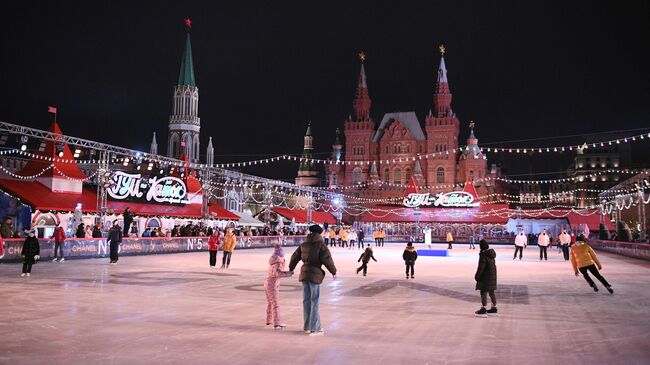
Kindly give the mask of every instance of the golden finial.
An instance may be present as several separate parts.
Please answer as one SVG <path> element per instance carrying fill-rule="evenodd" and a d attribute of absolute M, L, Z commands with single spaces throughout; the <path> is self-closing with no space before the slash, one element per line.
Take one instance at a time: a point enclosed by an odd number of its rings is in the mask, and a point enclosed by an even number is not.
<path fill-rule="evenodd" d="M 358 57 L 362 64 L 364 62 L 366 58 L 366 54 L 362 51 L 358 53 Z"/>
<path fill-rule="evenodd" d="M 446 49 L 444 45 L 444 44 L 442 44 L 439 46 L 439 50 L 441 54 L 441 56 L 445 56 L 444 55 L 446 51 Z"/>
<path fill-rule="evenodd" d="M 470 121 L 469 125 L 470 129 L 471 129 L 473 130 L 475 126 L 475 122 L 474 121 Z"/>

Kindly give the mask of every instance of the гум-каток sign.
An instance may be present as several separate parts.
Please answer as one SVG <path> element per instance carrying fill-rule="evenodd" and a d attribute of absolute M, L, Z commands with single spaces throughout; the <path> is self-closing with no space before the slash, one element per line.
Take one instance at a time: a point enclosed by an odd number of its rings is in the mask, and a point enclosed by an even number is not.
<path fill-rule="evenodd" d="M 460 191 L 454 192 L 440 193 L 432 196 L 430 193 L 411 193 L 403 199 L 403 205 L 406 207 L 413 208 L 421 206 L 428 206 L 433 205 L 439 207 L 475 207 L 480 205 L 480 202 L 474 200 L 474 196 L 468 192 Z"/>
<path fill-rule="evenodd" d="M 138 201 L 150 203 L 183 204 L 188 204 L 187 195 L 187 188 L 185 182 L 178 178 L 170 176 L 162 177 L 155 176 L 149 177 L 142 176 L 142 174 L 131 174 L 120 171 L 116 171 L 110 176 L 111 185 L 107 190 L 108 194 L 112 199 L 117 200 Z"/>

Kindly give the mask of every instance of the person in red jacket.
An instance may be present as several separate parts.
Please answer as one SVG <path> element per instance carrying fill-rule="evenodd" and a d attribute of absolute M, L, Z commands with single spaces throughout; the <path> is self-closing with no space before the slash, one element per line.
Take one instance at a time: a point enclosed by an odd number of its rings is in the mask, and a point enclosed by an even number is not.
<path fill-rule="evenodd" d="M 217 253 L 220 240 L 220 230 L 215 228 L 212 233 L 213 234 L 209 236 L 208 242 L 208 246 L 210 257 L 209 261 L 211 269 L 216 267 Z"/>
<path fill-rule="evenodd" d="M 64 262 L 65 260 L 63 254 L 63 244 L 66 238 L 65 232 L 61 226 L 57 223 L 52 236 L 51 235 L 50 240 L 54 239 L 55 243 L 54 254 L 53 262 Z M 57 257 L 57 250 L 60 250 L 60 257 L 61 255 L 60 261 Z"/>

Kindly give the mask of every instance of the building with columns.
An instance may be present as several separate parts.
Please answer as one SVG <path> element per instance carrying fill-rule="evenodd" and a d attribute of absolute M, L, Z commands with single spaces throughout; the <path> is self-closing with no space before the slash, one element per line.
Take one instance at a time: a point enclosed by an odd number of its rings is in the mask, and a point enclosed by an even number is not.
<path fill-rule="evenodd" d="M 433 107 L 424 118 L 423 124 L 415 111 L 385 113 L 378 124 L 371 117 L 371 101 L 364 62 L 365 55 L 360 53 L 361 67 L 353 104 L 353 112 L 344 123 L 345 144 L 341 143 L 338 132 L 333 146 L 332 159 L 352 162 L 345 164 L 326 164 L 327 184 L 332 189 L 342 186 L 359 185 L 358 196 L 372 198 L 400 196 L 413 176 L 421 190 L 433 193 L 451 191 L 453 184 L 464 183 L 469 180 L 473 181 L 479 196 L 494 192 L 493 181 L 483 181 L 486 177 L 499 174 L 499 168 L 488 169 L 488 163 L 478 144 L 473 122 L 469 124 L 469 134 L 465 146 L 459 146 L 460 119 L 452 109 L 452 96 L 444 56 L 445 48 L 440 46 L 441 56 L 433 92 Z"/>

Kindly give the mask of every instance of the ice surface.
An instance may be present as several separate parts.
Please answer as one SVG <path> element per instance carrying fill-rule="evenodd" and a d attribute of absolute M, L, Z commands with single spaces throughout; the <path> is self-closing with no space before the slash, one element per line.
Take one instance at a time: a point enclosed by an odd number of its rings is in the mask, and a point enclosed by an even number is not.
<path fill-rule="evenodd" d="M 265 328 L 265 301 L 263 286 L 271 249 L 235 250 L 230 269 L 210 269 L 207 252 L 121 258 L 117 266 L 109 266 L 108 259 L 70 260 L 63 263 L 42 262 L 34 266 L 31 278 L 20 278 L 20 264 L 0 263 L 0 364 L 352 364 L 650 364 L 650 263 L 599 252 L 604 268 L 602 273 L 613 285 L 616 294 L 594 293 L 581 277 L 575 278 L 569 263 L 554 248 L 549 251 L 549 261 L 539 262 L 537 247 L 527 247 L 523 261 L 512 261 L 512 247 L 497 247 L 499 318 L 475 318 L 473 312 L 480 307 L 473 279 L 479 250 L 469 250 L 466 245 L 455 245 L 450 257 L 420 257 L 416 264 L 415 280 L 404 279 L 401 244 L 389 244 L 374 251 L 379 262 L 370 261 L 367 277 L 353 274 L 361 251 L 342 248 L 331 249 L 339 272 L 336 282 L 328 276 L 321 289 L 321 319 L 326 332 L 324 337 L 308 337 L 302 331 L 302 289 L 296 277 L 282 279 L 281 312 L 288 327 L 283 332 Z M 286 248 L 287 261 L 294 248 Z"/>

